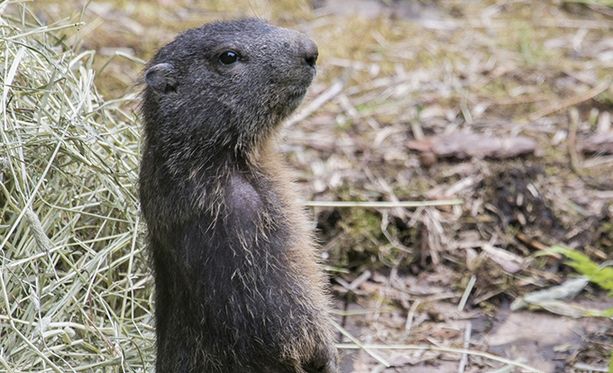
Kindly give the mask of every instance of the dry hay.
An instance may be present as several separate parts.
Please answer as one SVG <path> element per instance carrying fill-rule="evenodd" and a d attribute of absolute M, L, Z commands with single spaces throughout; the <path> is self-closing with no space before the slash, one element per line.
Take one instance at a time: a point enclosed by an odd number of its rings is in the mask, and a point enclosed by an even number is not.
<path fill-rule="evenodd" d="M 75 30 L 79 25 L 65 24 L 40 25 L 26 7 L 5 2 L 0 7 L 0 75 L 3 86 L 1 99 L 2 121 L 0 148 L 0 370 L 46 372 L 101 371 L 110 366 L 120 367 L 124 371 L 141 371 L 151 366 L 152 352 L 151 278 L 148 274 L 139 233 L 139 220 L 136 191 L 139 130 L 133 115 L 118 109 L 120 102 L 103 102 L 93 85 L 92 52 L 77 53 L 67 47 L 54 35 L 61 29 Z"/>

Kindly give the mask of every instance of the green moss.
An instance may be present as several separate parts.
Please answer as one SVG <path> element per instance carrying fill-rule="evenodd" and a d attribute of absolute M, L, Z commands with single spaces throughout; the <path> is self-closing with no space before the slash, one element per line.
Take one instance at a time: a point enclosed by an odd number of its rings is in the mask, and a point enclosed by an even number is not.
<path fill-rule="evenodd" d="M 383 237 L 380 227 L 381 221 L 379 214 L 372 210 L 368 209 L 348 209 L 343 215 L 343 220 L 340 224 L 346 232 L 361 242 L 373 243 L 382 239 Z"/>

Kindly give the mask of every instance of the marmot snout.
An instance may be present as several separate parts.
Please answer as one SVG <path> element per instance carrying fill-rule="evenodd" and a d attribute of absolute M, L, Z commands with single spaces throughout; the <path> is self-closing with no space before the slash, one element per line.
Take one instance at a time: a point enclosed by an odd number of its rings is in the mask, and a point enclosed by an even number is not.
<path fill-rule="evenodd" d="M 142 110 L 146 126 L 140 177 L 140 195 L 142 210 L 148 227 L 156 289 L 157 372 L 330 373 L 337 372 L 335 348 L 324 275 L 319 267 L 309 225 L 293 191 L 291 181 L 275 147 L 276 131 L 280 122 L 298 106 L 314 76 L 318 52 L 314 42 L 298 32 L 272 26 L 260 20 L 249 19 L 214 23 L 184 32 L 157 53 L 146 70 Z"/>

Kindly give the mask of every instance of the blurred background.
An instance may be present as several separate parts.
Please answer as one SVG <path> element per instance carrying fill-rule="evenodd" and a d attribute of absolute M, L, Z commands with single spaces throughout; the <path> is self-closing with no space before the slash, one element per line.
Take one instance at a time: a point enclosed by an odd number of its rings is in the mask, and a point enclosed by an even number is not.
<path fill-rule="evenodd" d="M 319 45 L 318 75 L 303 104 L 285 124 L 282 151 L 297 174 L 299 187 L 316 227 L 334 296 L 343 372 L 607 372 L 613 348 L 613 271 L 609 267 L 613 258 L 613 2 L 606 0 L 537 1 L 281 0 L 132 0 L 39 0 L 27 4 L 2 2 L 3 39 L 4 127 L 0 171 L 3 188 L 0 229 L 3 302 L 0 306 L 0 371 L 151 371 L 153 359 L 152 280 L 149 274 L 135 195 L 140 127 L 138 112 L 139 79 L 146 60 L 179 32 L 212 20 L 240 17 L 260 17 L 307 34 Z M 40 134 L 41 114 L 48 123 L 48 133 Z M 58 100 L 57 111 L 43 109 Z"/>

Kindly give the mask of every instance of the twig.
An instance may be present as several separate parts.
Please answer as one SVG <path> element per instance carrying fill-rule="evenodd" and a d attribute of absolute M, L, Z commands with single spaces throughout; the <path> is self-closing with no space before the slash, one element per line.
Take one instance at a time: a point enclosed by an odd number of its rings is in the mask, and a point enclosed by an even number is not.
<path fill-rule="evenodd" d="M 470 278 L 465 290 L 458 305 L 458 310 L 462 312 L 464 308 L 476 281 L 476 276 L 472 275 Z"/>
<path fill-rule="evenodd" d="M 608 89 L 611 83 L 609 79 L 600 84 L 584 93 L 569 98 L 559 103 L 553 104 L 545 108 L 530 115 L 529 118 L 530 121 L 534 121 L 543 117 L 565 109 L 579 104 L 583 102 L 587 101 L 598 95 Z"/>
<path fill-rule="evenodd" d="M 613 191 L 597 191 L 593 194 L 597 197 L 595 198 L 604 199 L 609 199 L 613 200 Z"/>
<path fill-rule="evenodd" d="M 26 37 L 34 34 L 45 33 L 49 33 L 65 29 L 72 28 L 77 28 L 85 24 L 84 22 L 76 22 L 76 23 L 54 26 L 48 27 L 50 26 L 44 26 L 34 29 L 28 31 L 20 34 L 16 34 L 4 39 L 8 40 L 13 40 L 22 39 Z"/>
<path fill-rule="evenodd" d="M 377 361 L 382 364 L 386 367 L 390 367 L 392 365 L 377 353 L 373 351 L 371 351 L 372 349 L 363 344 L 356 338 L 340 325 L 332 320 L 333 325 L 336 327 L 338 331 L 353 342 L 353 344 L 347 344 L 351 346 L 355 346 L 354 349 L 362 349 Z"/>
<path fill-rule="evenodd" d="M 497 356 L 486 352 L 461 348 L 443 347 L 420 345 L 412 345 L 408 344 L 404 345 L 385 345 L 365 344 L 360 345 L 354 344 L 343 343 L 337 344 L 337 348 L 342 349 L 389 350 L 410 350 L 433 351 L 473 355 L 474 356 L 478 356 L 505 364 L 514 366 L 525 370 L 532 373 L 543 373 L 545 372 L 522 363 Z"/>
<path fill-rule="evenodd" d="M 404 335 L 408 336 L 412 327 L 415 313 L 417 309 L 420 304 L 421 303 L 419 299 L 415 299 L 415 300 L 409 309 L 406 320 L 405 324 L 405 328 Z"/>
<path fill-rule="evenodd" d="M 580 176 L 583 176 L 581 169 L 579 156 L 577 150 L 577 131 L 579 124 L 580 119 L 578 110 L 576 108 L 572 108 L 569 112 L 569 132 L 567 140 L 567 143 L 571 166 L 575 173 Z"/>
<path fill-rule="evenodd" d="M 442 200 L 420 201 L 400 201 L 396 202 L 382 201 L 375 202 L 365 201 L 307 201 L 303 202 L 303 205 L 309 207 L 337 207 L 341 208 L 348 207 L 393 208 L 404 207 L 404 208 L 423 207 L 449 206 L 454 205 L 459 205 L 463 204 L 463 200 L 457 199 L 451 200 Z"/>
<path fill-rule="evenodd" d="M 340 81 L 337 81 L 329 88 L 317 97 L 301 110 L 292 116 L 285 122 L 284 127 L 288 128 L 310 116 L 313 113 L 327 102 L 336 96 L 342 91 L 344 86 L 344 82 Z"/>
<path fill-rule="evenodd" d="M 603 366 L 595 366 L 583 363 L 577 363 L 572 367 L 578 370 L 583 370 L 593 372 L 610 372 L 607 367 Z"/>
<path fill-rule="evenodd" d="M 464 336 L 464 341 L 463 348 L 467 350 L 470 345 L 470 342 L 472 330 L 472 324 L 469 320 L 466 325 Z M 462 353 L 460 361 L 458 368 L 458 373 L 464 373 L 466 365 L 468 362 L 468 354 L 464 353 Z"/>
<path fill-rule="evenodd" d="M 348 285 L 347 289 L 353 291 L 359 287 L 362 284 L 368 280 L 371 276 L 371 272 L 367 270 L 366 270 L 359 276 L 353 281 Z"/>
<path fill-rule="evenodd" d="M 572 19 L 560 19 L 548 18 L 546 19 L 542 19 L 537 22 L 533 22 L 531 25 L 536 28 L 552 28 L 575 29 L 585 29 L 604 30 L 613 28 L 613 22 L 592 20 Z M 485 23 L 478 19 L 468 19 L 464 21 L 463 26 L 466 27 L 490 29 L 495 28 L 509 28 L 509 22 L 503 21 L 497 21 Z"/>

